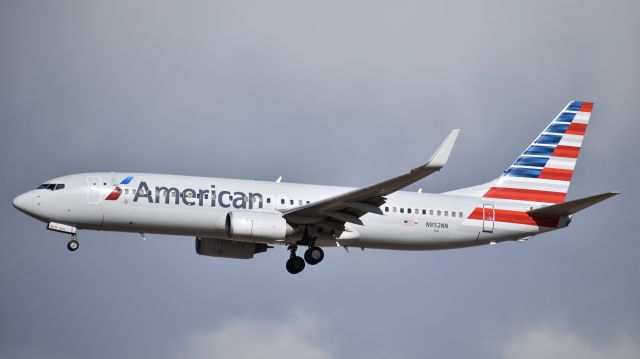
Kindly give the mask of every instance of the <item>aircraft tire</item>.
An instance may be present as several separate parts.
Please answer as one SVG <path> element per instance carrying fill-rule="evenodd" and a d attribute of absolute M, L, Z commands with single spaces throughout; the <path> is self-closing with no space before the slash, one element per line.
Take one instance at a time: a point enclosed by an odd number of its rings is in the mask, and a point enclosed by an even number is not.
<path fill-rule="evenodd" d="M 79 243 L 77 240 L 73 239 L 67 243 L 67 249 L 72 252 L 76 251 L 79 247 Z"/>
<path fill-rule="evenodd" d="M 291 258 L 287 260 L 286 264 L 286 268 L 289 273 L 293 274 L 297 274 L 301 272 L 303 270 L 305 266 L 305 262 L 301 257 L 297 256 L 292 256 Z"/>
<path fill-rule="evenodd" d="M 323 260 L 324 256 L 324 254 L 323 250 L 319 247 L 312 247 L 308 249 L 307 249 L 304 254 L 304 258 L 307 263 L 311 265 L 315 265 L 319 263 Z"/>

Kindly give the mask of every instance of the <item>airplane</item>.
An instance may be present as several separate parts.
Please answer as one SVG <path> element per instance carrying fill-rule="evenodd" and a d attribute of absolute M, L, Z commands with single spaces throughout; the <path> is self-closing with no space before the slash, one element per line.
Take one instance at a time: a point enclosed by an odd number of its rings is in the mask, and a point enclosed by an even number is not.
<path fill-rule="evenodd" d="M 147 233 L 195 237 L 196 254 L 205 256 L 248 259 L 277 245 L 286 245 L 290 253 L 285 268 L 292 274 L 301 273 L 306 264 L 315 265 L 324 259 L 323 247 L 366 248 L 397 250 L 436 250 L 469 247 L 511 241 L 524 241 L 536 235 L 567 227 L 575 213 L 620 193 L 609 192 L 569 201 L 566 197 L 593 107 L 591 102 L 571 101 L 498 178 L 484 184 L 435 194 L 400 190 L 442 169 L 448 160 L 459 132 L 456 128 L 444 139 L 429 161 L 399 176 L 360 188 L 298 184 L 275 181 L 243 180 L 140 173 L 82 173 L 51 179 L 35 189 L 17 196 L 13 202 L 14 207 L 28 215 L 46 223 L 49 230 L 65 233 L 72 236 L 66 247 L 71 251 L 79 249 L 78 230 L 114 231 L 138 233 L 144 238 Z M 296 254 L 299 246 L 306 247 L 303 258 Z"/>

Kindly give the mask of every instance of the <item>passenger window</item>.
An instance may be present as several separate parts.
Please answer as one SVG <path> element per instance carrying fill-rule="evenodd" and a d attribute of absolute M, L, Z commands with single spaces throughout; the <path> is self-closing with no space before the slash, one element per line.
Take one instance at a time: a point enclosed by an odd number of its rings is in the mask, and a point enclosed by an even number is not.
<path fill-rule="evenodd" d="M 290 205 L 294 205 L 294 201 L 292 198 L 290 201 Z"/>
<path fill-rule="evenodd" d="M 404 213 L 404 208 L 400 208 L 400 213 Z"/>
<path fill-rule="evenodd" d="M 422 211 L 422 215 L 426 215 L 426 211 L 424 208 Z"/>
<path fill-rule="evenodd" d="M 269 197 L 267 197 L 266 201 L 269 205 L 271 202 L 271 198 Z"/>
<path fill-rule="evenodd" d="M 125 194 L 129 195 L 127 194 L 129 194 L 129 189 L 125 189 Z"/>
<path fill-rule="evenodd" d="M 299 200 L 299 205 L 303 205 L 303 200 Z"/>
<path fill-rule="evenodd" d="M 397 211 L 397 207 L 393 207 L 393 213 L 396 213 Z"/>
<path fill-rule="evenodd" d="M 419 210 L 417 209 L 416 208 L 414 213 L 416 214 L 419 214 Z"/>
<path fill-rule="evenodd" d="M 306 203 L 306 204 L 310 204 L 311 202 L 307 200 Z"/>
<path fill-rule="evenodd" d="M 459 217 L 462 218 L 463 216 L 463 212 L 459 212 Z"/>
<path fill-rule="evenodd" d="M 385 207 L 385 212 L 389 212 L 389 207 Z"/>
<path fill-rule="evenodd" d="M 434 211 L 432 210 L 430 210 L 429 213 L 432 217 L 434 215 Z"/>
<path fill-rule="evenodd" d="M 448 216 L 448 211 L 444 211 L 444 216 Z"/>
<path fill-rule="evenodd" d="M 411 214 L 411 208 L 408 208 L 407 211 L 407 213 Z"/>
<path fill-rule="evenodd" d="M 456 217 L 456 213 L 453 211 L 452 210 L 451 215 L 452 217 Z"/>
<path fill-rule="evenodd" d="M 285 204 L 285 199 L 281 199 L 281 204 L 285 205 L 283 204 Z"/>
<path fill-rule="evenodd" d="M 441 216 L 441 210 L 437 210 L 437 216 Z"/>

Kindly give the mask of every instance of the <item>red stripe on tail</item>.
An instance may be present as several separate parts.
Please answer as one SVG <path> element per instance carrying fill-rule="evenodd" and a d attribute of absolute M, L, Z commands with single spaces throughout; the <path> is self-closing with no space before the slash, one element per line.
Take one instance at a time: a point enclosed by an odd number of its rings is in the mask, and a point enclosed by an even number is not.
<path fill-rule="evenodd" d="M 593 107 L 593 103 L 589 102 L 584 102 L 581 106 L 579 110 L 581 112 L 592 112 Z"/>
<path fill-rule="evenodd" d="M 570 181 L 572 177 L 573 171 L 574 170 L 562 169 L 544 167 L 538 178 L 545 179 L 555 180 Z"/>
<path fill-rule="evenodd" d="M 564 202 L 567 193 L 557 192 L 536 190 L 516 188 L 496 187 L 492 187 L 483 197 L 490 198 L 505 199 L 525 201 L 548 203 L 559 203 Z"/>
<path fill-rule="evenodd" d="M 570 125 L 565 133 L 567 134 L 580 135 L 584 135 L 586 131 L 587 125 L 588 124 L 576 123 L 571 123 L 571 125 Z"/>
<path fill-rule="evenodd" d="M 580 147 L 558 145 L 552 154 L 552 156 L 556 157 L 577 158 L 579 154 L 580 150 Z"/>

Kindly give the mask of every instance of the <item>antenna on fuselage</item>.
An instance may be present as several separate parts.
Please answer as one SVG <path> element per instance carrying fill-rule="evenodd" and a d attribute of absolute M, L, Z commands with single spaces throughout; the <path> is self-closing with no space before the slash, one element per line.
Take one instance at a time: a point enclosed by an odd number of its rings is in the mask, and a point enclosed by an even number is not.
<path fill-rule="evenodd" d="M 418 191 L 418 193 L 422 193 L 422 188 L 419 188 Z"/>
<path fill-rule="evenodd" d="M 282 179 L 282 176 L 279 176 L 276 180 L 275 182 L 278 183 L 280 183 Z"/>

